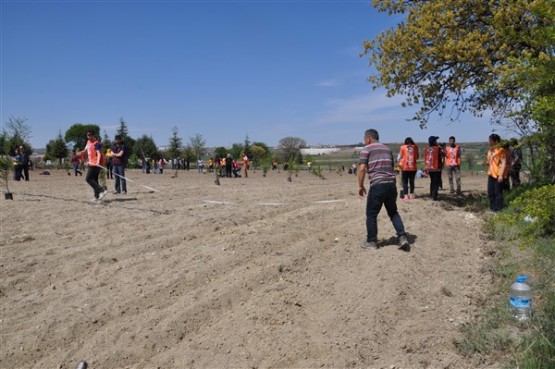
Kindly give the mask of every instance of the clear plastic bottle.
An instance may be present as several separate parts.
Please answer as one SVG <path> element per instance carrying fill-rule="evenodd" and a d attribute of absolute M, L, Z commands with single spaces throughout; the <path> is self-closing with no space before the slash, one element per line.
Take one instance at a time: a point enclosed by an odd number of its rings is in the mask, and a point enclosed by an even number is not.
<path fill-rule="evenodd" d="M 509 306 L 512 314 L 517 320 L 521 321 L 525 321 L 530 319 L 532 311 L 532 288 L 525 282 L 528 280 L 528 276 L 524 275 L 520 275 L 516 277 L 516 281 L 510 286 L 510 291 Z"/>

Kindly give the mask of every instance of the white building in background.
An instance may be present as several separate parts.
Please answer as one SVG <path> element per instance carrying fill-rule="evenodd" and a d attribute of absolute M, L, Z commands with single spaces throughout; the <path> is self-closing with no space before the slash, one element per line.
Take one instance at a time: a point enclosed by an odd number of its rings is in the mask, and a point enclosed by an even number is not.
<path fill-rule="evenodd" d="M 304 148 L 300 149 L 302 155 L 325 155 L 330 154 L 334 152 L 340 151 L 340 149 L 335 147 L 324 147 L 320 148 Z"/>

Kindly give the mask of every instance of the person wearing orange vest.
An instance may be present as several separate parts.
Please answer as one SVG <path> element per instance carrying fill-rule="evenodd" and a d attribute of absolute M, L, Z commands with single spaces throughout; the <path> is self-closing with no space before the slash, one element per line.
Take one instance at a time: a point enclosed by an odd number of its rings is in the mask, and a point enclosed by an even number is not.
<path fill-rule="evenodd" d="M 461 195 L 461 176 L 460 172 L 461 158 L 461 149 L 459 145 L 456 145 L 456 140 L 454 136 L 449 137 L 449 145 L 445 149 L 445 164 L 447 167 L 448 178 L 450 189 L 450 193 L 455 193 L 455 189 L 453 181 L 453 177 L 455 177 L 456 187 L 456 193 Z"/>
<path fill-rule="evenodd" d="M 406 200 L 410 200 L 414 199 L 414 190 L 415 186 L 414 183 L 417 169 L 417 161 L 419 158 L 418 146 L 416 145 L 411 137 L 407 137 L 404 142 L 404 145 L 401 146 L 398 160 L 399 166 L 402 171 L 402 186 L 403 186 L 401 199 Z"/>
<path fill-rule="evenodd" d="M 243 166 L 244 176 L 245 178 L 248 177 L 248 170 L 250 167 L 250 162 L 248 156 L 245 154 L 244 153 L 242 158 L 243 162 Z"/>
<path fill-rule="evenodd" d="M 496 213 L 502 209 L 504 205 L 503 188 L 504 190 L 504 182 L 508 175 L 509 166 L 508 163 L 508 152 L 502 147 L 500 135 L 492 134 L 489 137 L 489 144 L 490 148 L 487 154 L 487 161 L 483 163 L 488 166 L 488 185 L 487 190 L 490 203 L 490 209 L 492 213 Z"/>
<path fill-rule="evenodd" d="M 84 149 L 78 154 L 80 155 L 87 154 L 88 162 L 88 169 L 86 177 L 86 182 L 94 189 L 94 198 L 90 202 L 98 202 L 109 192 L 99 184 L 99 175 L 102 168 L 101 163 L 101 145 L 94 131 L 90 130 L 86 132 L 88 140 Z"/>
<path fill-rule="evenodd" d="M 440 137 L 434 136 L 430 136 L 428 141 L 429 145 L 424 151 L 425 168 L 425 172 L 429 174 L 430 180 L 430 196 L 434 202 L 438 200 L 438 191 L 440 186 L 441 176 L 441 172 L 443 165 L 443 152 L 438 145 L 437 140 Z"/>

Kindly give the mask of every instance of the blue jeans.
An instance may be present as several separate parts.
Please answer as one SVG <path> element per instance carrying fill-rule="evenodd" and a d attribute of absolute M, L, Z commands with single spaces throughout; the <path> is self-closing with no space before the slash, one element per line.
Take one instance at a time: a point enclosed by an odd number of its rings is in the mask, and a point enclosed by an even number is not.
<path fill-rule="evenodd" d="M 126 182 L 124 170 L 124 165 L 114 165 L 113 167 L 113 171 L 115 178 L 115 191 L 119 193 L 123 192 L 127 192 L 126 186 Z"/>
<path fill-rule="evenodd" d="M 497 179 L 491 176 L 488 176 L 488 187 L 487 191 L 490 202 L 490 210 L 494 212 L 500 211 L 503 207 L 504 199 L 503 194 L 504 182 L 499 183 Z"/>
<path fill-rule="evenodd" d="M 392 183 L 373 184 L 368 193 L 367 199 L 366 216 L 367 238 L 367 242 L 377 242 L 377 236 L 378 232 L 377 227 L 377 217 L 383 205 L 385 205 L 385 207 L 398 236 L 405 235 L 405 229 L 401 218 L 398 212 L 396 203 L 397 193 L 396 184 L 392 182 Z"/>

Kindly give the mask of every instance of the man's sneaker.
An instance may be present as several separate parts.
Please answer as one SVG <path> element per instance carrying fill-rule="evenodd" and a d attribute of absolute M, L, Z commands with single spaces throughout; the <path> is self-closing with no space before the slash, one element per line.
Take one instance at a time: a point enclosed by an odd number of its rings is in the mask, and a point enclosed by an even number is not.
<path fill-rule="evenodd" d="M 102 200 L 107 194 L 108 192 L 109 191 L 105 190 L 99 194 L 98 200 Z"/>
<path fill-rule="evenodd" d="M 411 247 L 406 235 L 403 235 L 399 237 L 399 249 L 403 251 L 408 252 L 410 251 Z"/>
<path fill-rule="evenodd" d="M 89 201 L 92 203 L 98 203 L 100 200 L 96 198 L 94 198 Z"/>
<path fill-rule="evenodd" d="M 113 194 L 119 194 L 121 193 L 117 191 L 113 191 Z"/>
<path fill-rule="evenodd" d="M 367 250 L 377 250 L 378 248 L 377 243 L 373 241 L 366 241 L 361 244 L 361 248 Z"/>

